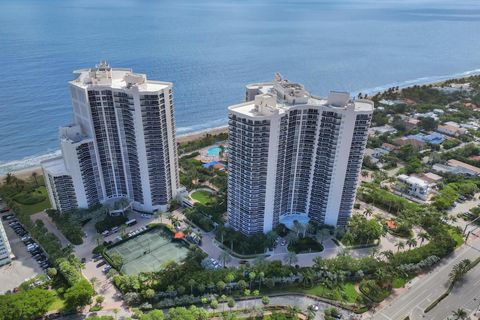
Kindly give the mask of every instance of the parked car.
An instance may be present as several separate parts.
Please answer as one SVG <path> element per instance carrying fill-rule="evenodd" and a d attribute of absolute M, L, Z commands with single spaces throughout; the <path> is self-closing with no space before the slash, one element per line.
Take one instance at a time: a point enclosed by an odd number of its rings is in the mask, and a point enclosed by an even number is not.
<path fill-rule="evenodd" d="M 106 262 L 107 261 L 103 260 L 95 266 L 98 268 L 106 264 Z"/>

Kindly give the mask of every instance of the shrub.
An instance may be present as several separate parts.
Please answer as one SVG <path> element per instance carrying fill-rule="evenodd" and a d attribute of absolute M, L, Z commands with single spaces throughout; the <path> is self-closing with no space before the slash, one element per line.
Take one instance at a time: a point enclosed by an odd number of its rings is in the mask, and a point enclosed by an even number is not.
<path fill-rule="evenodd" d="M 128 221 L 128 217 L 126 216 L 106 216 L 103 220 L 99 221 L 95 224 L 95 227 L 98 233 L 101 233 L 114 227 L 119 226 L 123 224 Z"/>

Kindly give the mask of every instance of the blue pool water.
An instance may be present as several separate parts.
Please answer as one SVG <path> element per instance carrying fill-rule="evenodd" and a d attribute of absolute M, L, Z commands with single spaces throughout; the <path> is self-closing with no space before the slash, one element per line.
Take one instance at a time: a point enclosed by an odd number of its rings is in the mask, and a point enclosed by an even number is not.
<path fill-rule="evenodd" d="M 73 79 L 72 70 L 93 66 L 101 59 L 107 59 L 113 67 L 130 67 L 139 72 L 147 73 L 149 78 L 173 82 L 178 135 L 227 124 L 227 106 L 243 101 L 245 83 L 270 80 L 277 70 L 287 78 L 304 83 L 307 88 L 317 95 L 326 95 L 330 89 L 367 92 L 395 85 L 411 84 L 480 68 L 480 0 L 253 0 L 101 0 L 0 0 L 0 173 L 38 163 L 39 157 L 59 150 L 58 127 L 71 121 L 72 115 L 67 81 Z"/>
<path fill-rule="evenodd" d="M 207 152 L 209 156 L 218 156 L 221 150 L 221 148 L 217 146 L 216 147 L 212 147 L 208 149 L 208 152 Z"/>

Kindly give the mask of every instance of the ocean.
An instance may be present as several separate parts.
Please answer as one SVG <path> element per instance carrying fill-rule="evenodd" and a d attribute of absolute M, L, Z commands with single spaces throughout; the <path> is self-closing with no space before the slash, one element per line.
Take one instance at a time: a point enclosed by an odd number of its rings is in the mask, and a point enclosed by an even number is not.
<path fill-rule="evenodd" d="M 0 0 L 0 174 L 36 165 L 42 160 L 58 153 L 58 127 L 72 121 L 67 81 L 73 79 L 72 70 L 93 66 L 104 58 L 114 67 L 129 67 L 154 79 L 173 82 L 177 128 L 180 135 L 226 124 L 227 106 L 242 101 L 246 83 L 271 80 L 277 70 L 290 80 L 301 82 L 315 95 L 325 95 L 331 90 L 345 90 L 354 93 L 375 91 L 395 85 L 402 86 L 480 71 L 480 1 L 476 0 L 136 0 Z"/>

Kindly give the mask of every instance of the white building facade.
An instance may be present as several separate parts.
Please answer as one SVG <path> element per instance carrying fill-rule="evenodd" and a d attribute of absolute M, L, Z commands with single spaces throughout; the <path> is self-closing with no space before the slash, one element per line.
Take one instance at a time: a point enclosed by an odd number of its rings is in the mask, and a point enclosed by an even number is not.
<path fill-rule="evenodd" d="M 2 223 L 0 221 L 0 266 L 6 265 L 11 263 L 12 253 L 10 245 L 5 231 Z"/>
<path fill-rule="evenodd" d="M 277 74 L 273 82 L 248 85 L 246 89 L 246 102 L 229 107 L 229 143 L 228 224 L 235 229 L 247 235 L 271 231 L 278 223 L 290 224 L 295 220 L 306 223 L 309 219 L 330 225 L 343 226 L 348 222 L 353 206 L 373 109 L 373 102 L 366 100 L 351 100 L 348 93 L 332 92 L 327 99 L 311 96 L 300 84 L 287 82 Z"/>
<path fill-rule="evenodd" d="M 430 187 L 428 183 L 418 177 L 405 175 L 406 174 L 402 174 L 396 177 L 399 182 L 395 186 L 398 191 L 409 195 L 425 201 L 427 200 L 430 192 Z"/>
<path fill-rule="evenodd" d="M 171 199 L 175 197 L 179 185 L 178 166 L 172 91 L 172 83 L 148 80 L 146 75 L 133 73 L 131 69 L 111 68 L 105 61 L 93 68 L 75 71 L 77 78 L 69 83 L 73 109 L 73 124 L 60 128 L 60 136 L 62 157 L 44 162 L 43 166 L 51 201 L 55 208 L 62 211 L 67 211 L 73 208 L 84 208 L 113 199 L 126 198 L 133 202 L 134 209 L 149 212 L 156 210 L 166 210 Z"/>

